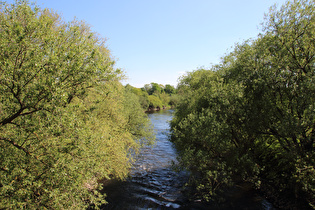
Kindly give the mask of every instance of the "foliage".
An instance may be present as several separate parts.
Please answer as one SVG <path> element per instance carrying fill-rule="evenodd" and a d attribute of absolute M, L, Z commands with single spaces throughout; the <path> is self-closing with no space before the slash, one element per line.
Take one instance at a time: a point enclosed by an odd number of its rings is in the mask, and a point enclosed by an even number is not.
<path fill-rule="evenodd" d="M 164 86 L 162 85 L 160 85 L 157 83 L 152 82 L 151 84 L 146 84 L 143 88 L 143 90 L 147 92 L 150 95 L 155 94 L 159 94 L 163 92 L 164 92 Z"/>
<path fill-rule="evenodd" d="M 176 92 L 176 90 L 172 85 L 166 84 L 164 90 L 164 92 L 171 95 L 171 94 L 175 94 Z"/>
<path fill-rule="evenodd" d="M 149 104 L 149 108 L 161 108 L 163 107 L 163 103 L 162 102 L 159 98 L 158 96 L 154 95 L 149 95 L 149 99 L 150 103 Z"/>
<path fill-rule="evenodd" d="M 139 146 L 138 138 L 149 137 L 151 131 L 147 121 L 140 110 L 138 102 L 134 102 L 119 82 L 121 72 L 113 67 L 114 63 L 108 50 L 104 45 L 104 41 L 95 34 L 83 23 L 75 21 L 65 24 L 56 13 L 46 9 L 41 9 L 24 1 L 18 1 L 14 4 L 10 5 L 3 4 L 0 9 L 0 149 L 0 208 L 17 208 L 36 209 L 40 208 L 55 209 L 80 209 L 92 204 L 98 205 L 106 200 L 97 191 L 100 187 L 97 182 L 101 178 L 121 178 L 125 177 L 130 166 L 130 151 L 136 151 Z M 131 113 L 129 103 L 133 103 L 133 108 Z"/>
<path fill-rule="evenodd" d="M 141 104 L 141 106 L 145 111 L 149 106 L 149 99 L 148 95 L 149 96 L 147 92 L 142 90 L 142 89 L 134 87 L 128 84 L 125 87 L 127 91 L 131 92 L 137 96 L 140 104 Z"/>
<path fill-rule="evenodd" d="M 153 129 L 149 124 L 149 119 L 145 113 L 143 111 L 143 106 L 141 106 L 141 99 L 139 102 L 139 96 L 130 91 L 126 90 L 125 91 L 125 95 L 124 99 L 125 99 L 124 105 L 125 117 L 128 121 L 127 124 L 129 128 L 129 132 L 133 135 L 134 140 L 140 140 L 144 138 L 145 140 L 146 141 L 141 141 L 141 143 L 149 143 L 149 144 L 153 143 L 154 138 L 153 140 L 152 132 L 153 134 Z M 143 94 L 139 95 L 143 97 Z M 143 93 L 142 90 L 141 93 Z"/>
<path fill-rule="evenodd" d="M 178 105 L 179 99 L 179 95 L 177 94 L 173 94 L 169 97 L 169 101 L 168 104 L 172 107 L 176 107 L 177 103 Z"/>
<path fill-rule="evenodd" d="M 152 82 L 151 84 L 147 84 L 142 88 L 135 88 L 128 84 L 124 87 L 129 90 L 138 96 L 138 98 L 144 110 L 167 107 L 171 106 L 172 107 L 176 106 L 178 99 L 176 92 L 176 89 L 172 86 L 168 84 L 165 85 L 165 88 L 163 85 L 155 83 Z"/>
<path fill-rule="evenodd" d="M 224 57 L 219 65 L 214 66 L 210 71 L 202 69 L 189 73 L 181 79 L 177 90 L 181 97 L 175 116 L 172 122 L 172 139 L 179 151 L 181 164 L 195 173 L 195 185 L 205 199 L 209 199 L 223 188 L 239 181 L 249 181 L 258 187 L 266 186 L 301 200 L 306 200 L 309 206 L 314 206 L 315 194 L 314 171 L 315 157 L 314 153 L 315 141 L 314 131 L 315 77 L 315 44 L 314 40 L 315 26 L 315 6 L 314 1 L 301 0 L 287 3 L 278 10 L 273 6 L 263 26 L 265 31 L 255 40 L 249 41 L 236 45 L 234 51 Z"/>

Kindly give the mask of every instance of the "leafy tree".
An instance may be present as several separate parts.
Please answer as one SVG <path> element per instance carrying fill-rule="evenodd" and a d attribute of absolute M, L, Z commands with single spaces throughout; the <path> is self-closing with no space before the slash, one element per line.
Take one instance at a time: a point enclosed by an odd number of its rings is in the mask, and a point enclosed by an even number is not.
<path fill-rule="evenodd" d="M 86 24 L 76 21 L 65 24 L 57 14 L 47 9 L 41 9 L 36 6 L 30 6 L 27 1 L 18 1 L 13 5 L 2 4 L 0 10 L 0 149 L 0 208 L 17 208 L 36 209 L 40 208 L 57 209 L 69 208 L 78 209 L 85 208 L 91 204 L 98 205 L 106 200 L 98 193 L 99 185 L 98 180 L 112 177 L 121 178 L 125 177 L 130 166 L 130 150 L 135 151 L 139 146 L 139 142 L 134 140 L 143 136 L 149 136 L 150 129 L 143 115 L 133 116 L 125 102 L 132 99 L 125 98 L 125 90 L 119 82 L 121 72 L 113 67 L 114 63 L 102 39 L 90 31 Z"/>
<path fill-rule="evenodd" d="M 157 95 L 161 94 L 164 90 L 164 86 L 160 84 L 152 82 L 152 83 L 144 85 L 144 87 L 142 89 L 148 93 L 149 95 L 153 95 L 153 94 Z"/>
<path fill-rule="evenodd" d="M 166 83 L 164 90 L 165 93 L 170 94 L 170 95 L 175 93 L 176 90 L 174 86 L 167 84 Z"/>
<path fill-rule="evenodd" d="M 278 10 L 274 6 L 265 20 L 264 31 L 257 39 L 236 45 L 235 50 L 223 58 L 221 63 L 210 70 L 201 69 L 188 74 L 181 79 L 178 88 L 178 92 L 181 97 L 172 125 L 172 139 L 180 153 L 180 162 L 191 171 L 196 172 L 193 178 L 195 186 L 206 200 L 211 199 L 221 188 L 242 180 L 251 182 L 257 187 L 261 187 L 280 192 L 286 196 L 291 196 L 301 201 L 306 200 L 309 206 L 314 206 L 314 179 L 315 175 L 314 149 L 315 145 L 314 132 L 314 69 L 315 47 L 314 36 L 315 30 L 314 1 L 301 0 L 287 3 Z"/>
<path fill-rule="evenodd" d="M 141 88 L 141 90 L 147 92 L 149 94 L 151 87 L 151 85 L 149 84 L 145 84 L 143 88 Z"/>
<path fill-rule="evenodd" d="M 165 105 L 165 107 L 169 105 L 170 99 L 170 95 L 164 92 L 163 92 L 157 96 L 160 98 L 160 99 L 163 105 L 164 107 Z"/>
<path fill-rule="evenodd" d="M 141 89 L 143 93 L 142 92 L 142 97 L 139 97 L 139 99 L 143 105 L 143 107 L 150 108 L 154 108 L 159 107 L 159 108 L 171 106 L 175 106 L 177 102 L 177 99 L 175 94 L 176 90 L 174 87 L 168 84 L 164 87 L 163 85 L 155 83 L 150 83 L 152 84 L 147 84 L 142 88 Z M 153 95 L 157 97 L 152 97 L 149 95 Z M 148 94 L 143 94 L 146 93 Z"/>
<path fill-rule="evenodd" d="M 175 94 L 171 95 L 169 99 L 169 103 L 168 104 L 172 107 L 176 107 L 179 101 L 179 97 L 178 94 Z"/>
<path fill-rule="evenodd" d="M 218 192 L 233 183 L 233 173 L 237 171 L 232 166 L 238 158 L 238 146 L 233 143 L 231 129 L 228 124 L 228 120 L 230 116 L 237 107 L 238 98 L 229 98 L 234 93 L 238 93 L 239 89 L 235 88 L 231 90 L 230 87 L 225 85 L 223 79 L 218 72 L 201 69 L 188 74 L 182 80 L 179 85 L 179 92 L 183 91 L 181 100 L 177 106 L 175 116 L 171 123 L 172 127 L 172 140 L 175 144 L 180 154 L 180 161 L 182 165 L 192 171 L 194 175 L 190 181 L 196 188 L 204 199 L 208 201 L 214 197 Z"/>
<path fill-rule="evenodd" d="M 160 98 L 154 95 L 149 95 L 149 108 L 162 108 L 163 106 L 163 104 L 162 101 L 159 99 Z"/>
<path fill-rule="evenodd" d="M 126 88 L 127 91 L 130 91 L 136 95 L 137 95 L 137 96 L 142 108 L 145 110 L 148 109 L 149 105 L 149 100 L 148 96 L 149 96 L 147 92 L 143 89 L 130 86 L 132 85 L 127 84 L 125 88 Z"/>
<path fill-rule="evenodd" d="M 142 100 L 143 93 L 140 88 L 136 88 L 137 92 L 140 96 L 134 93 L 127 89 L 125 89 L 125 97 L 124 108 L 129 129 L 128 129 L 133 136 L 134 140 L 137 141 L 143 139 L 144 137 L 146 141 L 142 141 L 141 143 L 152 143 L 154 139 L 152 135 L 153 131 L 151 127 L 150 125 L 149 127 L 149 119 L 145 113 L 143 112 L 143 108 L 147 109 L 147 107 L 143 107 L 143 104 L 141 104 Z"/>
<path fill-rule="evenodd" d="M 315 146 L 314 129 L 314 122 L 315 86 L 313 81 L 315 77 L 315 45 L 314 41 L 315 29 L 315 1 L 303 1 L 288 2 L 277 11 L 276 8 L 272 8 L 268 19 L 264 26 L 265 33 L 257 45 L 258 51 L 264 49 L 265 56 L 264 67 L 258 69 L 256 75 L 263 79 L 262 81 L 255 78 L 252 85 L 245 89 L 252 110 L 260 110 L 260 114 L 252 113 L 262 120 L 259 129 L 260 134 L 266 135 L 275 148 L 272 155 L 275 155 L 274 161 L 267 161 L 266 166 L 270 167 L 270 171 L 276 172 L 276 176 L 275 181 L 268 180 L 271 186 L 275 185 L 294 192 L 296 198 L 307 198 L 314 206 L 314 198 L 315 182 L 310 180 L 315 177 L 314 164 L 314 150 Z M 281 167 L 276 169 L 272 166 L 276 161 Z M 266 65 L 266 59 L 270 65 Z M 266 114 L 263 118 L 262 113 Z M 280 152 L 280 156 L 276 154 Z"/>
<path fill-rule="evenodd" d="M 150 95 L 155 94 L 159 94 L 163 92 L 164 90 L 164 86 L 157 83 L 151 83 L 151 88 L 149 94 Z"/>

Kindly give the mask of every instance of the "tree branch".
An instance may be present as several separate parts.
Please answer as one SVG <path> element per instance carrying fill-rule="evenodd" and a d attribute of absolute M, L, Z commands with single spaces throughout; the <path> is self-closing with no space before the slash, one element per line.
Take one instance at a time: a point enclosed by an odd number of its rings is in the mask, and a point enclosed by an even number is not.
<path fill-rule="evenodd" d="M 31 153 L 26 149 L 19 145 L 15 142 L 10 139 L 2 137 L 0 137 L 0 140 L 2 140 L 9 143 L 18 149 L 21 150 L 27 155 L 34 158 L 39 161 L 45 165 L 47 165 L 47 164 L 34 155 Z"/>
<path fill-rule="evenodd" d="M 0 122 L 0 126 L 10 123 L 16 118 L 21 115 L 21 114 L 24 110 L 26 108 L 20 108 L 16 113 L 5 119 Z"/>

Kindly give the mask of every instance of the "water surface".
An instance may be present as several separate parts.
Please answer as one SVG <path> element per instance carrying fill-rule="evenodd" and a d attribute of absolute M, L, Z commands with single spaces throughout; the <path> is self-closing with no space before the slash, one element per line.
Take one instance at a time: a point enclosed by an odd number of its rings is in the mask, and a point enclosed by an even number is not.
<path fill-rule="evenodd" d="M 192 209 L 262 209 L 260 210 L 274 209 L 271 204 L 262 197 L 254 190 L 245 188 L 241 186 L 237 187 L 227 195 L 227 203 L 220 205 L 216 204 L 206 205 L 197 200 L 192 202 L 183 192 L 183 186 L 188 179 L 188 173 L 184 171 L 177 172 L 173 170 L 172 164 L 176 163 L 176 151 L 169 140 L 170 128 L 169 122 L 172 118 L 173 110 L 164 110 L 148 114 L 156 132 L 156 144 L 153 146 L 149 146 L 142 149 L 133 166 L 130 177 L 126 181 L 113 183 L 105 187 L 105 191 L 108 196 L 107 198 L 108 204 L 101 209 Z"/>

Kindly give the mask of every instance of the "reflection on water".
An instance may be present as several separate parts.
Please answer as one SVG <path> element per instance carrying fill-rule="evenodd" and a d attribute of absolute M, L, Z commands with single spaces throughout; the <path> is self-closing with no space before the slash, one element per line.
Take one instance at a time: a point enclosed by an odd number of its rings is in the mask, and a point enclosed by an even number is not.
<path fill-rule="evenodd" d="M 118 182 L 107 185 L 104 191 L 108 196 L 106 201 L 110 202 L 101 209 L 265 209 L 274 209 L 271 204 L 251 190 L 245 190 L 241 187 L 235 188 L 235 192 L 231 192 L 232 196 L 228 203 L 223 206 L 212 205 L 208 206 L 196 201 L 189 201 L 182 192 L 182 187 L 188 179 L 188 175 L 185 171 L 175 172 L 172 168 L 172 162 L 176 164 L 176 152 L 171 142 L 168 141 L 170 127 L 169 122 L 172 118 L 173 110 L 166 110 L 162 111 L 156 112 L 147 115 L 149 116 L 156 132 L 156 144 L 153 146 L 149 146 L 142 149 L 133 166 L 130 178 L 124 182 Z"/>

